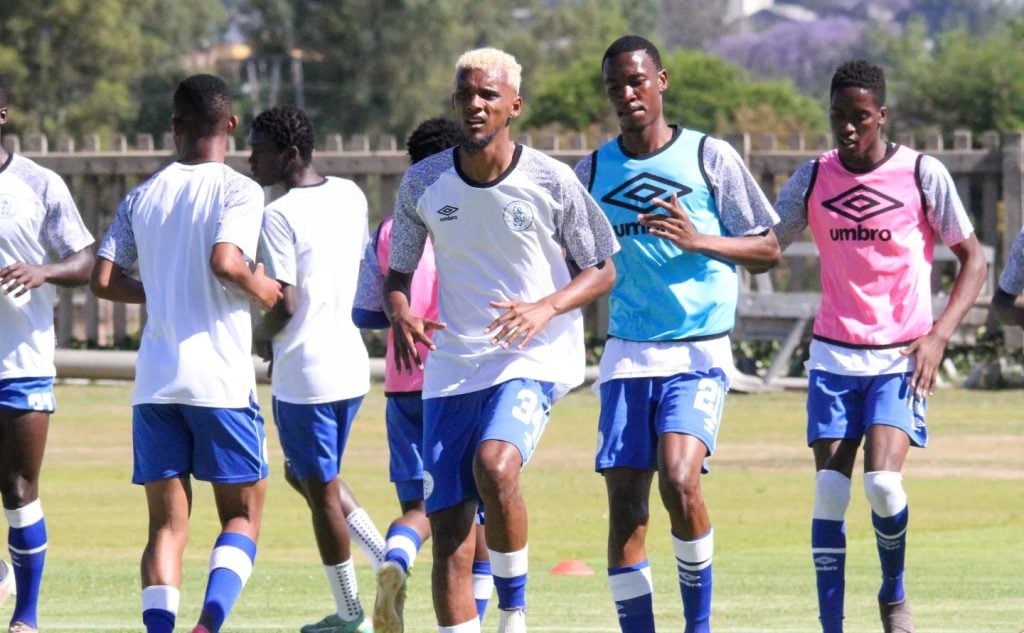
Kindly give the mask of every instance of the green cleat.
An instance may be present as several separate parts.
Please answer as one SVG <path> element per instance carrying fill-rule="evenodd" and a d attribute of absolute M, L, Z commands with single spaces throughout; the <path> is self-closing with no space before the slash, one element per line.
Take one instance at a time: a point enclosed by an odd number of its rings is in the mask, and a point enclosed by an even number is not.
<path fill-rule="evenodd" d="M 325 617 L 317 623 L 306 625 L 300 629 L 300 633 L 373 633 L 373 625 L 361 614 L 357 620 L 351 621 L 343 621 L 338 614 L 334 613 Z"/>

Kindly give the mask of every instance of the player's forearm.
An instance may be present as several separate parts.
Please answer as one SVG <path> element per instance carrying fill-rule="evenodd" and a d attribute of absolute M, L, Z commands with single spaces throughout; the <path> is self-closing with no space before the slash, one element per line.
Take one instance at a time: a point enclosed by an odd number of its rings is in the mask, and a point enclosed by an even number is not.
<path fill-rule="evenodd" d="M 744 267 L 755 273 L 765 272 L 777 265 L 781 258 L 781 249 L 773 231 L 769 230 L 766 234 L 735 237 L 706 235 L 702 235 L 697 251 L 706 256 L 727 261 L 736 265 Z"/>
<path fill-rule="evenodd" d="M 146 302 L 144 287 L 141 281 L 128 275 L 121 267 L 107 259 L 100 258 L 94 266 L 90 282 L 91 291 L 98 297 L 116 302 L 141 304 Z"/>
<path fill-rule="evenodd" d="M 946 308 L 933 327 L 932 331 L 948 340 L 964 317 L 973 306 L 984 285 L 988 264 L 977 238 L 973 235 L 951 248 L 960 260 L 960 269 L 954 282 Z"/>
<path fill-rule="evenodd" d="M 553 308 L 555 315 L 562 314 L 585 305 L 610 291 L 616 281 L 616 270 L 610 258 L 593 266 L 583 269 L 564 287 L 542 300 Z"/>
<path fill-rule="evenodd" d="M 382 287 L 382 302 L 385 313 L 390 323 L 394 324 L 399 316 L 410 310 L 411 282 L 412 274 L 390 270 L 385 278 Z"/>
<path fill-rule="evenodd" d="M 41 266 L 47 282 L 66 287 L 78 286 L 89 282 L 91 272 L 94 266 L 95 258 L 90 248 L 87 247 L 59 261 Z"/>

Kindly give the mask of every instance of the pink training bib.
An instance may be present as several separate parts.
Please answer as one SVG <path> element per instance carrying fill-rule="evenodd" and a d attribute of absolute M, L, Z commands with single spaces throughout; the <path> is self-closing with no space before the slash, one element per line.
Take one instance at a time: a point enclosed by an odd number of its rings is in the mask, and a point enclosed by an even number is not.
<path fill-rule="evenodd" d="M 842 164 L 835 149 L 819 157 L 807 202 L 808 222 L 820 253 L 822 300 L 813 331 L 817 338 L 844 345 L 859 347 L 891 347 L 911 341 L 927 333 L 933 324 L 930 281 L 935 235 L 926 218 L 924 198 L 919 177 L 920 153 L 899 145 L 893 153 L 867 173 L 850 172 Z"/>
<path fill-rule="evenodd" d="M 429 237 L 424 246 L 424 250 L 411 282 L 411 309 L 414 314 L 433 320 L 438 320 L 437 276 L 433 250 Z M 423 371 L 415 368 L 411 373 L 399 371 L 393 358 L 393 331 L 389 328 L 387 336 L 387 352 L 385 362 L 385 392 L 390 393 L 403 393 L 421 391 L 423 387 Z M 383 221 L 378 235 L 377 250 L 378 259 L 382 272 L 387 275 L 391 241 L 391 236 L 393 217 L 390 216 Z M 430 350 L 422 344 L 416 344 L 421 359 L 425 359 Z"/>

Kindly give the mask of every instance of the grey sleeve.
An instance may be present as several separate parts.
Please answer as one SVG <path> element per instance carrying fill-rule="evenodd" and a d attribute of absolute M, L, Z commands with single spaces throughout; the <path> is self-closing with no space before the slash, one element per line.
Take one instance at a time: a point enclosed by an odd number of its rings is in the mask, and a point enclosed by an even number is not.
<path fill-rule="evenodd" d="M 374 312 L 384 311 L 381 298 L 384 275 L 381 269 L 377 251 L 379 235 L 379 231 L 366 243 L 359 273 L 353 307 L 359 309 Z"/>
<path fill-rule="evenodd" d="M 394 212 L 391 246 L 388 264 L 389 269 L 404 273 L 411 273 L 415 271 L 421 258 L 428 233 L 427 228 L 417 211 L 417 207 L 426 187 L 419 175 L 420 171 L 414 168 L 407 171 L 399 187 Z"/>
<path fill-rule="evenodd" d="M 959 196 L 951 176 L 946 168 L 938 159 L 923 154 L 920 163 L 920 182 L 927 206 L 926 213 L 929 224 L 946 245 L 954 245 L 962 241 L 974 233 L 974 228 Z"/>
<path fill-rule="evenodd" d="M 800 166 L 781 188 L 776 203 L 775 208 L 780 220 L 775 229 L 776 236 L 783 250 L 795 241 L 799 240 L 808 223 L 808 219 L 806 201 L 814 170 L 815 161 L 810 161 Z"/>
<path fill-rule="evenodd" d="M 998 284 L 1001 289 L 1011 295 L 1017 295 L 1024 292 L 1024 228 L 1016 237 L 1006 257 L 1005 267 L 1000 275 Z"/>
<path fill-rule="evenodd" d="M 562 211 L 558 228 L 559 235 L 570 257 L 580 269 L 591 267 L 605 260 L 620 249 L 612 228 L 605 214 L 580 181 L 571 174 L 566 174 L 561 183 L 562 199 Z"/>
<path fill-rule="evenodd" d="M 257 247 L 260 237 L 264 207 L 264 194 L 262 188 L 253 180 L 232 171 L 226 178 L 225 184 L 224 203 L 216 230 L 215 243 L 225 242 L 233 244 L 239 248 L 248 259 L 255 260 Z"/>
<path fill-rule="evenodd" d="M 715 138 L 707 137 L 704 142 L 702 158 L 703 166 L 716 201 L 722 224 L 728 235 L 737 236 L 760 234 L 770 229 L 778 222 L 778 218 L 770 203 L 735 149 L 726 142 Z"/>
<path fill-rule="evenodd" d="M 131 192 L 120 204 L 111 225 L 102 241 L 98 251 L 98 256 L 113 262 L 125 270 L 131 269 L 138 257 L 131 220 L 131 208 L 135 198 L 135 192 Z"/>
<path fill-rule="evenodd" d="M 592 176 L 593 160 L 593 152 L 576 163 L 574 167 L 574 171 L 578 178 L 585 188 L 589 188 Z"/>
<path fill-rule="evenodd" d="M 87 228 L 65 182 L 56 173 L 46 170 L 46 186 L 42 196 L 46 211 L 42 230 L 41 241 L 46 249 L 63 259 L 87 247 L 95 241 Z"/>

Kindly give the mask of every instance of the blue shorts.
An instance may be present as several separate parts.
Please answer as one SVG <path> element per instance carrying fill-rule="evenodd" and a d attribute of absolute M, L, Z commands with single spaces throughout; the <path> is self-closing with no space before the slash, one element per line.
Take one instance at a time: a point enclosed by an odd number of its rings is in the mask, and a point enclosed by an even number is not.
<path fill-rule="evenodd" d="M 395 483 L 398 498 L 401 502 L 418 501 L 423 499 L 423 402 L 421 393 L 416 393 L 388 395 L 386 401 L 386 424 L 390 458 L 389 467 L 390 481 Z"/>
<path fill-rule="evenodd" d="M 594 468 L 599 472 L 609 468 L 623 467 L 649 471 L 657 468 L 659 437 L 667 433 L 678 433 L 693 436 L 706 445 L 708 455 L 714 453 L 728 381 L 722 369 L 714 368 L 708 372 L 681 373 L 672 376 L 613 379 L 600 384 L 601 407 L 598 426 L 598 445 Z"/>
<path fill-rule="evenodd" d="M 320 481 L 326 483 L 337 477 L 340 471 L 342 457 L 353 421 L 363 400 L 363 395 L 355 398 L 320 404 L 294 404 L 272 398 L 275 425 L 278 430 L 281 445 L 290 470 L 298 480 L 307 480 L 318 477 Z"/>
<path fill-rule="evenodd" d="M 25 378 L 0 379 L 0 409 L 53 413 L 56 408 L 56 402 L 53 390 L 53 377 L 25 377 Z"/>
<path fill-rule="evenodd" d="M 264 422 L 254 398 L 250 395 L 250 406 L 242 408 L 219 408 L 177 404 L 142 404 L 134 406 L 132 419 L 134 464 L 132 482 L 139 484 L 192 475 L 199 480 L 215 483 L 250 483 L 266 478 L 269 473 Z"/>
<path fill-rule="evenodd" d="M 910 383 L 912 373 L 889 374 L 874 376 L 848 376 L 812 369 L 809 378 L 807 439 L 808 445 L 820 439 L 862 439 L 871 425 L 893 426 L 904 431 L 914 446 L 923 447 L 927 445 L 927 430 L 925 422 L 926 401 L 915 397 Z"/>
<path fill-rule="evenodd" d="M 524 465 L 529 461 L 549 419 L 552 400 L 553 383 L 518 378 L 481 390 L 470 393 L 424 400 L 424 490 L 427 514 L 450 507 L 469 499 L 480 500 L 473 473 L 473 464 L 478 445 L 487 440 L 500 440 L 514 445 L 520 452 Z"/>

